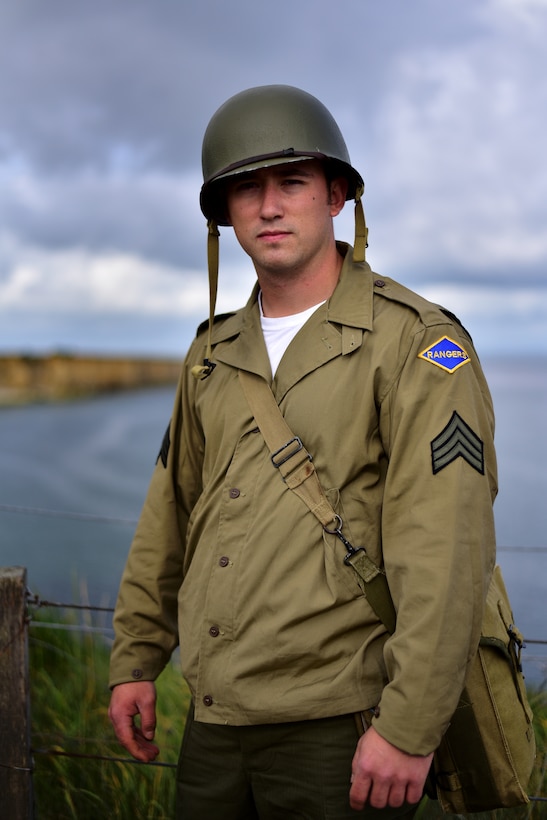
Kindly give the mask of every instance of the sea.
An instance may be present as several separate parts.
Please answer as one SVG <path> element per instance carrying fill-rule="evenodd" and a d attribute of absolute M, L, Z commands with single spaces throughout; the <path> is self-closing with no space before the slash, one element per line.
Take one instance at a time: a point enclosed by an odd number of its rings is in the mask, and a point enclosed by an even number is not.
<path fill-rule="evenodd" d="M 98 396 L 66 403 L 0 408 L 0 566 L 25 566 L 29 590 L 40 602 L 75 602 L 108 609 L 114 605 L 120 578 L 144 497 L 171 413 L 175 390 L 174 386 Z M 513 607 L 515 620 L 528 642 L 523 654 L 526 676 L 540 682 L 547 680 L 547 358 L 493 359 L 482 360 L 494 401 L 500 491 L 495 504 L 498 556 Z"/>

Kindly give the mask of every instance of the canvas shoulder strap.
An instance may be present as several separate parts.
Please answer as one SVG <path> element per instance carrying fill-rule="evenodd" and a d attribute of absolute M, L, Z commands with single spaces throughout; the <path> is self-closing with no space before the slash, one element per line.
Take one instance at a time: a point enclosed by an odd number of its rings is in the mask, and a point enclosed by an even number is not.
<path fill-rule="evenodd" d="M 342 520 L 330 504 L 321 485 L 311 457 L 299 437 L 293 434 L 284 417 L 267 382 L 260 375 L 239 369 L 240 384 L 258 426 L 270 451 L 273 466 L 278 469 L 283 480 L 292 491 L 299 496 L 319 521 L 326 532 L 336 535 L 348 550 L 344 560 L 355 571 L 360 586 L 377 615 L 391 634 L 395 629 L 396 615 L 385 574 L 369 557 L 363 547 L 354 548 L 342 533 Z"/>
<path fill-rule="evenodd" d="M 278 469 L 284 481 L 307 505 L 323 526 L 335 526 L 336 514 L 325 496 L 319 481 L 310 455 L 305 448 L 300 438 L 294 435 L 281 412 L 273 394 L 267 383 L 262 377 L 247 371 L 239 370 L 239 377 L 244 394 L 259 428 L 270 451 L 272 464 Z"/>

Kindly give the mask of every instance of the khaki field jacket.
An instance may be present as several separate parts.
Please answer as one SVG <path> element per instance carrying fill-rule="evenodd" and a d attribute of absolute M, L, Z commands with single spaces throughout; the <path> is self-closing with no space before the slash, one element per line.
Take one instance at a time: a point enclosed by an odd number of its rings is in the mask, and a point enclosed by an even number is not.
<path fill-rule="evenodd" d="M 168 435 L 158 459 L 122 581 L 115 619 L 116 637 L 112 655 L 111 684 L 157 678 L 178 642 L 183 673 L 194 695 L 197 721 L 239 725 L 311 719 L 380 707 L 373 725 L 389 742 L 410 753 L 427 754 L 436 747 L 458 701 L 467 666 L 478 640 L 485 596 L 495 554 L 492 505 L 497 489 L 491 399 L 472 341 L 455 318 L 398 284 L 374 274 L 366 263 L 354 263 L 349 246 L 339 245 L 345 259 L 339 284 L 329 301 L 317 309 L 290 344 L 273 379 L 260 325 L 256 288 L 244 309 L 214 323 L 213 374 L 198 382 L 189 370 L 205 358 L 205 333 L 200 331 L 185 360 Z M 342 519 L 344 536 L 384 566 L 397 612 L 397 631 L 389 638 L 344 562 L 345 548 L 335 536 L 326 534 L 301 500 L 283 483 L 248 407 L 238 379 L 239 368 L 261 374 L 269 383 L 290 427 L 312 455 L 322 485 Z"/>

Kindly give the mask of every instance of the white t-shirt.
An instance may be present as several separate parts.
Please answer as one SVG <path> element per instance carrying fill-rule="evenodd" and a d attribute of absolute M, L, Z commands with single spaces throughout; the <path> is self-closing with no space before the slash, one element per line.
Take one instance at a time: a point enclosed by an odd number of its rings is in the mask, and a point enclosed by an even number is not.
<path fill-rule="evenodd" d="M 261 295 L 259 295 L 259 301 L 262 330 L 271 365 L 272 374 L 275 375 L 277 368 L 282 357 L 289 344 L 300 329 L 323 302 L 313 306 L 302 312 L 277 318 L 265 317 L 263 313 Z"/>

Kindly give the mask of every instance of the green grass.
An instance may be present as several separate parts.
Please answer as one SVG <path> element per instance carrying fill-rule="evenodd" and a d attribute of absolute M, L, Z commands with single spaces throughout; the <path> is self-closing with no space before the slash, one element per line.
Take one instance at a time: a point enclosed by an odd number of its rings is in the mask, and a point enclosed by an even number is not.
<path fill-rule="evenodd" d="M 35 767 L 33 779 L 37 820 L 95 820 L 105 818 L 112 820 L 156 820 L 173 817 L 175 772 L 173 768 L 108 761 L 52 754 L 60 751 L 72 755 L 103 756 L 130 759 L 129 754 L 117 743 L 107 715 L 110 693 L 107 685 L 110 646 L 101 634 L 31 626 L 29 643 L 32 743 Z M 189 700 L 189 694 L 176 664 L 172 663 L 164 671 L 157 682 L 158 697 L 156 741 L 161 751 L 159 761 L 175 765 Z M 77 618 L 61 617 L 59 611 L 41 611 L 33 615 L 33 621 L 77 624 Z"/>
<path fill-rule="evenodd" d="M 30 626 L 30 666 L 32 743 L 35 764 L 34 785 L 37 820 L 126 820 L 159 820 L 173 817 L 175 782 L 175 769 L 169 768 L 50 754 L 55 751 L 78 755 L 130 758 L 116 741 L 107 716 L 110 693 L 107 686 L 110 647 L 101 634 L 56 629 L 50 626 L 34 627 Z M 190 696 L 175 663 L 171 663 L 157 681 L 158 696 L 156 741 L 161 750 L 160 761 L 175 764 Z M 537 764 L 529 788 L 529 794 L 547 797 L 547 688 L 538 688 L 528 692 L 534 713 L 538 753 Z M 484 818 L 504 820 L 547 820 L 547 803 L 537 802 L 523 808 L 471 815 L 478 820 Z M 60 611 L 39 611 L 33 614 L 33 621 L 75 625 L 82 616 L 61 616 Z M 455 815 L 442 815 L 435 801 L 424 801 L 419 814 L 420 820 L 432 820 Z"/>

